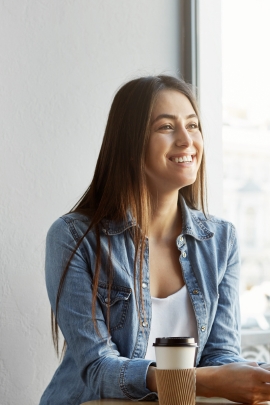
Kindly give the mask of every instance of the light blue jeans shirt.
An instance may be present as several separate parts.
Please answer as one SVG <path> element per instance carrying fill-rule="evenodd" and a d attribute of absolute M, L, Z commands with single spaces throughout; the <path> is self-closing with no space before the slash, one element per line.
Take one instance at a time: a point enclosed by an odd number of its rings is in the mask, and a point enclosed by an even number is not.
<path fill-rule="evenodd" d="M 128 229 L 137 225 L 131 218 L 128 222 L 118 223 L 104 220 L 101 224 L 101 237 L 102 259 L 96 311 L 96 320 L 100 335 L 95 332 L 92 316 L 92 279 L 95 266 L 96 239 L 94 231 L 89 232 L 74 255 L 67 274 L 59 303 L 58 322 L 67 344 L 67 350 L 63 359 L 41 399 L 40 405 L 78 405 L 89 400 L 104 398 L 126 398 L 134 400 L 155 400 L 157 395 L 146 388 L 146 376 L 149 365 L 156 365 L 150 360 L 144 359 L 151 325 L 151 301 L 149 281 L 149 253 L 147 240 L 143 266 L 142 287 L 145 316 L 141 304 L 137 314 L 133 270 L 134 256 L 134 245 Z M 183 276 L 191 299 L 197 321 L 199 344 L 196 363 L 199 367 L 244 361 L 240 356 L 240 322 L 238 293 L 239 277 L 239 255 L 234 225 L 215 217 L 205 218 L 201 212 L 189 209 L 181 196 L 180 200 L 183 219 L 182 233 L 176 239 Z M 89 225 L 89 218 L 77 213 L 71 213 L 59 218 L 51 227 L 48 233 L 46 248 L 46 284 L 51 305 L 55 313 L 56 299 L 61 275 L 78 241 Z M 107 287 L 106 266 L 108 255 L 108 237 L 111 242 L 111 252 L 113 267 L 113 284 L 111 292 L 110 313 L 110 336 L 106 327 L 107 299 L 108 294 Z M 137 297 L 140 297 L 139 279 L 137 281 Z M 179 318 L 183 309 L 179 307 Z"/>

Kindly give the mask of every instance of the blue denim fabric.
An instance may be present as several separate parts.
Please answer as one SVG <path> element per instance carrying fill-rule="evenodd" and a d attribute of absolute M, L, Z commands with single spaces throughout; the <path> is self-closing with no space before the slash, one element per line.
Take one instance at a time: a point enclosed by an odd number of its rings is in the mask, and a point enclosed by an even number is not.
<path fill-rule="evenodd" d="M 154 363 L 144 358 L 146 352 L 151 324 L 151 303 L 148 262 L 149 255 L 148 244 L 146 246 L 142 281 L 147 287 L 142 289 L 145 309 L 145 319 L 141 305 L 137 316 L 133 270 L 134 246 L 128 229 L 137 224 L 131 219 L 125 223 L 101 222 L 101 233 L 102 262 L 98 292 L 98 299 L 95 317 L 100 334 L 94 329 L 91 310 L 92 306 L 92 277 L 95 265 L 96 240 L 94 231 L 90 231 L 84 239 L 73 258 L 64 284 L 59 305 L 59 325 L 67 343 L 67 350 L 63 360 L 42 397 L 39 405 L 78 405 L 86 401 L 101 398 L 121 398 L 153 400 L 157 398 L 157 394 L 149 391 L 146 387 L 146 376 L 149 365 Z M 240 321 L 238 295 L 239 273 L 239 257 L 235 229 L 232 224 L 214 217 L 206 219 L 201 212 L 189 209 L 182 198 L 180 198 L 183 220 L 182 234 L 176 240 L 184 279 L 194 308 L 198 328 L 199 346 L 196 363 L 198 367 L 244 361 L 240 356 Z M 46 284 L 51 305 L 54 311 L 60 278 L 67 262 L 78 241 L 89 225 L 89 218 L 77 213 L 71 213 L 59 218 L 48 231 L 46 250 Z M 114 275 L 110 304 L 110 336 L 106 327 L 107 299 L 108 294 L 107 287 L 106 266 L 109 252 L 108 239 L 110 239 Z M 137 296 L 140 296 L 139 280 L 137 280 Z M 179 308 L 179 318 L 183 309 Z"/>

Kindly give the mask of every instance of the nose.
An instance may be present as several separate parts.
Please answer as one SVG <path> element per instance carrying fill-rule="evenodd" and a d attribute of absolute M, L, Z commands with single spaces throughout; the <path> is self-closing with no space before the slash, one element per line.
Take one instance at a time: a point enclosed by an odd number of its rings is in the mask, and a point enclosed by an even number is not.
<path fill-rule="evenodd" d="M 176 133 L 175 142 L 176 146 L 181 147 L 188 147 L 192 145 L 193 143 L 192 137 L 191 136 L 188 130 L 183 126 L 183 127 L 181 126 Z"/>

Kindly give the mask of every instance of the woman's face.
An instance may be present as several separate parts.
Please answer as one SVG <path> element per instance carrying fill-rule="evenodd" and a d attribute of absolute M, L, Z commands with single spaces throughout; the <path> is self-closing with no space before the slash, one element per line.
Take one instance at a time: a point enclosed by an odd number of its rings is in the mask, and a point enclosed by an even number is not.
<path fill-rule="evenodd" d="M 163 90 L 159 94 L 152 111 L 150 126 L 150 137 L 146 155 L 146 173 L 151 191 L 167 192 L 179 189 L 195 182 L 198 170 L 201 162 L 203 151 L 203 141 L 199 127 L 199 123 L 198 118 L 190 102 L 186 96 L 179 92 L 174 90 Z"/>

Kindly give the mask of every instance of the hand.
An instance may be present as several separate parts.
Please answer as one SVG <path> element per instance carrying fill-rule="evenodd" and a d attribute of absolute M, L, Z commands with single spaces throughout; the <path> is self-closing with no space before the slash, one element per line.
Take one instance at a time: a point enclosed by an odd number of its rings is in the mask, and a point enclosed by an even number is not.
<path fill-rule="evenodd" d="M 197 395 L 209 397 L 223 397 L 235 402 L 250 403 L 258 403 L 270 400 L 270 365 L 263 365 L 267 367 L 259 367 L 257 363 L 251 362 L 249 363 L 233 363 L 220 366 L 197 368 L 197 383 Z"/>

